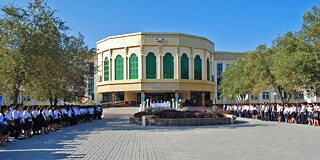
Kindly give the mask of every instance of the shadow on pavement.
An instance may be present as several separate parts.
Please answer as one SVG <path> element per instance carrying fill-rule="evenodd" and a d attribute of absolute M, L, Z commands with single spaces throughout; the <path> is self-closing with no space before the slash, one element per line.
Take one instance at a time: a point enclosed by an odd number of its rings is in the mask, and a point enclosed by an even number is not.
<path fill-rule="evenodd" d="M 121 130 L 130 131 L 162 132 L 195 130 L 216 129 L 234 129 L 248 127 L 263 127 L 270 126 L 270 124 L 258 123 L 251 123 L 250 121 L 242 119 L 238 120 L 236 124 L 226 125 L 204 126 L 141 126 L 133 124 L 129 124 L 129 115 L 115 115 L 113 116 L 108 116 L 101 120 L 97 120 L 91 123 L 86 123 L 75 126 L 69 127 L 56 132 L 52 132 L 47 135 L 42 135 L 36 136 L 30 139 L 8 143 L 4 147 L 0 148 L 0 159 L 8 160 L 33 159 L 37 160 L 50 159 L 80 159 L 85 157 L 85 154 L 75 154 L 74 151 L 76 151 L 78 146 L 85 145 L 80 142 L 89 138 L 89 134 L 97 134 L 101 131 L 117 131 Z"/>

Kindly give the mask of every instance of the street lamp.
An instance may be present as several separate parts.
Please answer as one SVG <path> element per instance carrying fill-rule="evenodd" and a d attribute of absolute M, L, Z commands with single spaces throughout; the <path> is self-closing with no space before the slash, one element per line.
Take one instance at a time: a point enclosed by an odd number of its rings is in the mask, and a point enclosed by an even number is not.
<path fill-rule="evenodd" d="M 21 91 L 22 95 L 21 104 L 23 105 L 24 98 L 23 95 L 24 90 L 25 92 L 25 87 L 24 86 L 20 86 L 19 89 Z"/>

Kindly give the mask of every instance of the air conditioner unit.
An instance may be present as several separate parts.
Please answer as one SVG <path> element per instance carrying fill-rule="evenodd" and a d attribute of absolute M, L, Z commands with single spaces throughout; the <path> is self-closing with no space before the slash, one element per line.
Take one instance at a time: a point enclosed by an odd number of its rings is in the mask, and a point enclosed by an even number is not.
<path fill-rule="evenodd" d="M 100 76 L 98 76 L 98 82 L 101 82 L 102 81 L 102 77 Z"/>

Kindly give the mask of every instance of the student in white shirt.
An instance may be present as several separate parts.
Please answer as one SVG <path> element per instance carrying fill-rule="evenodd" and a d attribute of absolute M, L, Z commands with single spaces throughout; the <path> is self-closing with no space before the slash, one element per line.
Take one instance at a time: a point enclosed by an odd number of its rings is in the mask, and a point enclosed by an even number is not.
<path fill-rule="evenodd" d="M 66 107 L 64 107 L 60 110 L 61 114 L 61 118 L 62 116 L 61 121 L 61 125 L 64 129 L 66 126 L 68 114 L 66 110 Z"/>
<path fill-rule="evenodd" d="M 314 109 L 312 105 L 310 104 L 309 103 L 306 109 L 307 111 L 308 123 L 309 125 L 313 125 L 314 124 L 313 115 L 313 111 Z"/>
<path fill-rule="evenodd" d="M 89 121 L 92 122 L 93 121 L 94 113 L 94 109 L 95 108 L 91 107 L 89 109 L 89 117 L 90 117 Z"/>
<path fill-rule="evenodd" d="M 319 124 L 319 118 L 320 108 L 319 104 L 316 103 L 314 109 L 313 117 L 314 119 L 314 126 L 318 126 Z"/>
<path fill-rule="evenodd" d="M 53 112 L 54 122 L 53 129 L 55 130 L 59 130 L 60 129 L 61 119 L 61 114 L 59 110 L 59 107 L 55 107 L 51 110 L 55 110 Z"/>
<path fill-rule="evenodd" d="M 10 142 L 9 139 L 8 124 L 5 117 L 5 110 L 6 110 L 3 105 L 3 107 L 0 106 L 0 130 L 2 130 L 2 135 L 0 135 L 1 139 L 0 138 L 1 144 L 5 144 L 5 142 Z"/>
<path fill-rule="evenodd" d="M 14 130 L 15 130 L 14 134 L 15 132 L 14 138 L 17 139 L 21 140 L 24 139 L 20 137 L 21 133 L 22 126 L 21 121 L 22 123 L 22 117 L 20 116 L 20 112 L 22 112 L 22 107 L 21 105 L 17 105 L 15 109 L 15 110 L 12 111 L 12 118 L 14 122 L 14 127 L 15 125 Z"/>
<path fill-rule="evenodd" d="M 26 109 L 22 112 L 23 119 L 22 117 L 24 123 L 23 126 L 24 133 L 24 137 L 27 138 L 31 137 L 31 132 L 30 130 L 32 126 L 31 127 L 32 123 L 31 125 L 32 121 L 32 118 L 30 113 L 31 109 L 29 106 L 28 108 L 24 108 Z"/>

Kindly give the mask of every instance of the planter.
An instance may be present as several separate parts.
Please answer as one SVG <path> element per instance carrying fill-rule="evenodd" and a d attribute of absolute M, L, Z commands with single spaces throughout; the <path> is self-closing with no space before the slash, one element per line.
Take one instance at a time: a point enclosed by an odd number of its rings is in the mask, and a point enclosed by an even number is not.
<path fill-rule="evenodd" d="M 232 124 L 232 119 L 230 118 L 225 117 L 221 118 L 217 117 L 219 118 L 176 118 L 172 119 L 166 118 L 151 118 L 146 120 L 146 125 L 153 126 L 197 126 L 216 125 L 221 125 Z M 132 121 L 132 124 L 142 125 L 142 119 L 138 118 L 130 118 L 130 124 Z"/>

